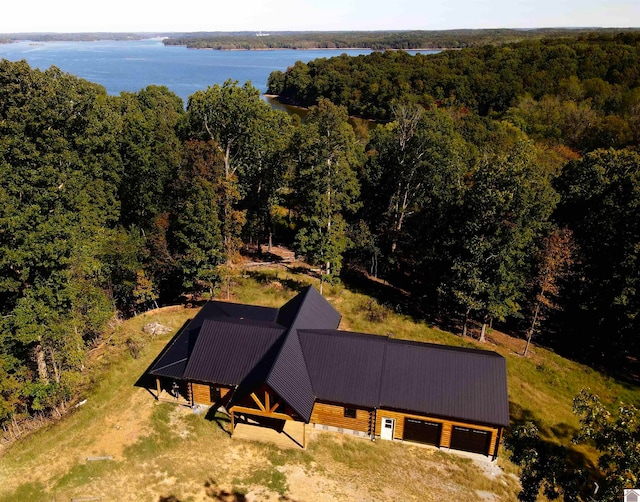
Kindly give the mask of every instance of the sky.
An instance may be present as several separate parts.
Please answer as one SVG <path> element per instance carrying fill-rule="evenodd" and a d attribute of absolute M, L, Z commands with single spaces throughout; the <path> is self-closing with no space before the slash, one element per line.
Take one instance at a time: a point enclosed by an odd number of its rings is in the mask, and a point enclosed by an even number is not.
<path fill-rule="evenodd" d="M 49 32 L 160 32 L 233 31 L 378 30 L 436 30 L 464 28 L 608 27 L 640 27 L 640 0 L 436 0 L 431 2 L 424 0 L 135 0 L 109 0 L 99 3 L 82 0 L 34 0 L 26 1 L 10 0 L 3 5 L 0 20 L 0 33 Z"/>

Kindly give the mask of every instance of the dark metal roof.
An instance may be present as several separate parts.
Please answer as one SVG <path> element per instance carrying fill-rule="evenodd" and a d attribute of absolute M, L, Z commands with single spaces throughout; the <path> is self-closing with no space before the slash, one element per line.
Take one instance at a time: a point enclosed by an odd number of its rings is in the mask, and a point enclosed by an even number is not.
<path fill-rule="evenodd" d="M 249 319 L 261 322 L 274 322 L 278 313 L 278 309 L 258 306 L 217 301 L 208 301 L 184 329 L 170 343 L 148 371 L 149 374 L 179 379 L 183 378 L 186 367 L 200 333 L 200 329 L 206 319 Z"/>
<path fill-rule="evenodd" d="M 181 379 L 194 346 L 198 337 L 202 321 L 201 317 L 199 324 L 194 325 L 197 315 L 170 343 L 159 357 L 147 372 L 155 376 L 163 376 L 177 379 Z"/>
<path fill-rule="evenodd" d="M 389 339 L 386 352 L 380 390 L 380 406 L 420 412 L 431 415 L 469 420 L 475 422 L 507 426 L 509 422 L 509 416 L 505 358 L 493 352 Z"/>
<path fill-rule="evenodd" d="M 287 303 L 281 308 L 277 318 L 277 322 L 291 329 L 336 329 L 340 322 L 341 316 L 325 298 L 312 286 L 309 286 Z"/>
<path fill-rule="evenodd" d="M 239 386 L 232 402 L 252 392 L 262 384 L 267 384 L 304 420 L 309 421 L 315 400 L 319 399 L 369 408 L 383 407 L 495 425 L 508 425 L 509 419 L 505 359 L 493 352 L 398 340 L 373 335 L 337 331 L 341 316 L 313 287 L 308 287 L 280 309 L 267 308 L 221 302 L 208 302 L 180 334 L 176 336 L 154 363 L 148 373 L 152 375 Z"/>
<path fill-rule="evenodd" d="M 281 324 L 289 327 L 288 333 L 265 381 L 295 412 L 308 422 L 310 418 L 315 400 L 315 396 L 297 332 L 300 328 L 322 328 L 333 329 L 337 328 L 340 322 L 341 316 L 322 295 L 310 285 L 281 308 L 277 320 Z"/>
<path fill-rule="evenodd" d="M 197 322 L 199 318 L 206 319 L 225 317 L 237 319 L 249 319 L 264 322 L 275 322 L 278 315 L 279 309 L 259 306 L 218 301 L 208 301 L 193 320 Z"/>
<path fill-rule="evenodd" d="M 220 318 L 204 321 L 184 372 L 183 378 L 191 380 L 229 385 L 239 385 L 263 358 L 268 351 L 284 333 L 284 328 L 274 323 L 261 323 L 250 320 Z"/>
<path fill-rule="evenodd" d="M 307 422 L 309 421 L 315 401 L 315 397 L 306 365 L 304 359 L 297 332 L 291 330 L 287 335 L 269 373 L 265 382 L 300 416 Z"/>
<path fill-rule="evenodd" d="M 314 391 L 318 399 L 371 408 L 377 407 L 384 354 L 387 337 L 333 330 L 297 330 Z"/>

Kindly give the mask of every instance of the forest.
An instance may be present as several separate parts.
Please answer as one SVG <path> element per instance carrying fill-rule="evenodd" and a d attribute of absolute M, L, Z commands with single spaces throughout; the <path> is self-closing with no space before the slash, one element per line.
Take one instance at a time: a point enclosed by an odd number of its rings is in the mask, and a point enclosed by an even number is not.
<path fill-rule="evenodd" d="M 401 309 L 417 317 L 434 320 L 468 337 L 475 326 L 481 342 L 490 326 L 551 346 L 572 358 L 625 378 L 637 377 L 640 227 L 640 36 L 634 33 L 522 42 L 501 47 L 481 47 L 424 56 L 395 52 L 318 60 L 270 75 L 270 91 L 311 108 L 304 121 L 271 108 L 250 83 L 226 82 L 192 94 L 186 105 L 164 86 L 111 96 L 100 86 L 51 68 L 40 72 L 24 62 L 0 62 L 0 425 L 64 406 L 74 394 L 87 354 L 111 323 L 157 305 L 210 298 L 233 282 L 239 257 L 249 243 L 264 249 L 272 242 L 288 245 L 317 269 L 321 282 L 347 281 L 359 273 L 379 277 L 410 294 Z M 350 125 L 349 114 L 377 120 L 375 126 L 361 120 Z"/>
<path fill-rule="evenodd" d="M 541 28 L 537 29 L 473 29 L 394 31 L 376 31 L 364 32 L 360 31 L 318 32 L 277 32 L 261 33 L 259 37 L 253 32 L 224 32 L 171 34 L 162 42 L 166 45 L 181 45 L 189 48 L 227 50 L 307 49 L 319 48 L 326 49 L 365 48 L 379 51 L 390 50 L 435 49 L 457 49 L 501 44 L 552 37 L 562 37 L 571 38 L 591 33 L 614 33 L 620 30 L 601 28 Z"/>

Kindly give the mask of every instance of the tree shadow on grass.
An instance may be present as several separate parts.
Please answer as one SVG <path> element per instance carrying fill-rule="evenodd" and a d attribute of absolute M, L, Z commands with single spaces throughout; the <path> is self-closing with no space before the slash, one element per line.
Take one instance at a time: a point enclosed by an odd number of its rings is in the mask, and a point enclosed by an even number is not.
<path fill-rule="evenodd" d="M 207 497 L 220 502 L 246 502 L 247 500 L 246 494 L 237 489 L 227 490 L 221 488 L 217 485 L 216 481 L 211 478 L 205 482 L 206 495 Z M 286 495 L 281 495 L 277 498 L 279 502 L 297 502 L 296 500 Z M 166 501 L 169 502 L 175 502 L 173 501 Z"/>
<path fill-rule="evenodd" d="M 209 479 L 204 484 L 206 492 L 205 492 L 207 497 L 221 502 L 246 502 L 247 499 L 245 494 L 235 489 L 230 491 L 220 488 L 214 479 Z"/>
<path fill-rule="evenodd" d="M 563 422 L 549 426 L 542 425 L 537 417 L 532 411 L 510 401 L 510 417 L 511 425 L 505 434 L 505 448 L 509 453 L 511 460 L 523 467 L 517 458 L 524 459 L 522 452 L 534 449 L 536 453 L 534 458 L 537 464 L 533 471 L 529 470 L 529 475 L 533 472 L 541 479 L 553 480 L 565 494 L 579 494 L 586 496 L 592 491 L 593 481 L 598 479 L 599 471 L 592 459 L 588 456 L 571 441 L 581 432 L 575 426 Z M 523 435 L 516 431 L 525 429 L 534 425 L 537 430 L 534 438 L 530 435 Z M 531 476 L 528 484 L 526 476 L 520 480 L 525 485 L 530 484 Z M 527 474 L 526 465 L 522 474 Z"/>
<path fill-rule="evenodd" d="M 567 445 L 577 436 L 580 431 L 576 426 L 563 422 L 549 426 L 541 424 L 539 418 L 530 410 L 510 401 L 509 404 L 509 409 L 511 428 L 530 422 L 535 424 L 543 437 L 548 438 L 556 438 L 558 442 Z"/>
<path fill-rule="evenodd" d="M 273 271 L 248 271 L 247 274 L 259 283 L 266 284 L 276 281 L 280 282 L 284 288 L 294 291 L 299 291 L 308 286 L 308 282 L 295 279 L 293 277 L 283 276 L 282 277 L 277 273 L 274 275 Z M 309 273 L 307 269 L 305 273 Z"/>
<path fill-rule="evenodd" d="M 344 268 L 341 277 L 342 281 L 350 291 L 366 295 L 374 299 L 380 304 L 388 307 L 396 313 L 408 316 L 416 322 L 424 322 L 430 327 L 435 327 L 453 333 L 461 333 L 462 322 L 455 316 L 441 315 L 437 304 L 425 296 L 413 294 L 408 290 L 391 282 L 373 277 L 364 270 L 356 267 Z"/>

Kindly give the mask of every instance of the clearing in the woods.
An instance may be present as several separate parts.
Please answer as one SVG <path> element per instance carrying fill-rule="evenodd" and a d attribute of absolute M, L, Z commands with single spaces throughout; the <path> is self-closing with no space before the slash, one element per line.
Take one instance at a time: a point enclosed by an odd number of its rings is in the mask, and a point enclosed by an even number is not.
<path fill-rule="evenodd" d="M 85 393 L 78 400 L 88 400 L 66 416 L 0 451 L 0 501 L 74 500 L 168 501 L 289 501 L 400 500 L 433 501 L 463 499 L 498 501 L 516 500 L 519 486 L 516 470 L 502 446 L 497 463 L 407 443 L 365 440 L 336 433 L 316 431 L 307 425 L 307 449 L 300 449 L 294 442 L 268 440 L 272 432 L 240 426 L 232 439 L 225 414 L 196 413 L 188 407 L 156 402 L 150 393 L 133 385 L 171 337 L 197 311 L 174 306 L 147 313 L 121 324 L 91 356 Z M 608 401 L 618 398 L 634 403 L 638 388 L 624 385 L 536 346 L 528 359 L 518 355 L 525 343 L 492 330 L 485 345 L 451 334 L 382 307 L 369 316 L 370 298 L 344 288 L 325 285 L 325 295 L 343 315 L 341 328 L 440 343 L 488 348 L 507 357 L 511 421 L 535 420 L 547 440 L 567 444 L 579 425 L 571 412 L 571 400 L 584 385 Z M 282 271 L 256 269 L 236 279 L 232 301 L 280 307 L 309 277 Z M 142 326 L 155 321 L 172 328 L 172 333 L 159 335 L 143 334 Z M 569 445 L 588 467 L 595 459 L 593 450 Z M 140 351 L 131 351 L 132 341 L 145 341 Z"/>

